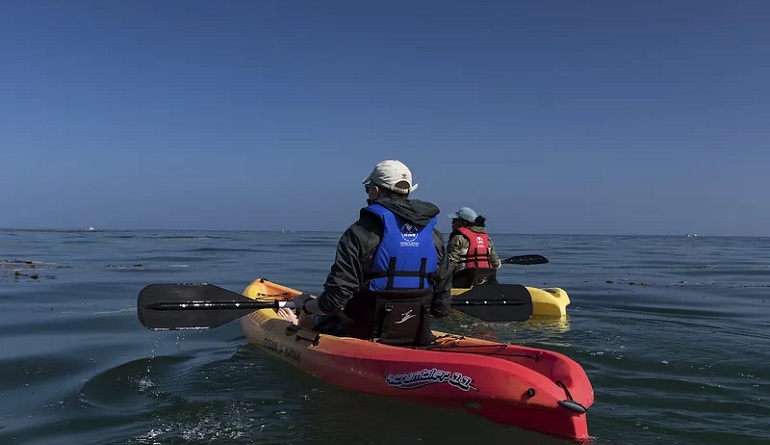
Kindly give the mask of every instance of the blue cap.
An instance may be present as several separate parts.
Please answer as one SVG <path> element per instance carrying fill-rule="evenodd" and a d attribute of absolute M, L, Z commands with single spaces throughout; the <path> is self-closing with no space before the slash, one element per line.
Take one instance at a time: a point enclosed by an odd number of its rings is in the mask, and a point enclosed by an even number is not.
<path fill-rule="evenodd" d="M 471 223 L 475 222 L 478 216 L 476 212 L 472 209 L 468 207 L 461 207 L 454 213 L 449 215 L 450 219 L 455 219 L 459 218 Z"/>

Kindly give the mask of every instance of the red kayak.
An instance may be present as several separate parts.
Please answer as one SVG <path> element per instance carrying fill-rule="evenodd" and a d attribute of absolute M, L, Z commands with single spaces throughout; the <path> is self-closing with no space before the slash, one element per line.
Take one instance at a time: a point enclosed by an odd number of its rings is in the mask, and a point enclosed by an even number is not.
<path fill-rule="evenodd" d="M 416 348 L 397 347 L 358 339 L 326 335 L 298 327 L 279 317 L 274 309 L 261 309 L 242 317 L 240 321 L 248 341 L 334 386 L 422 404 L 465 410 L 499 423 L 513 425 L 553 436 L 581 441 L 589 438 L 585 412 L 595 400 L 591 384 L 581 365 L 562 354 L 546 350 L 489 341 L 433 331 L 437 338 L 431 346 Z M 264 279 L 257 279 L 244 290 L 243 295 L 256 301 L 269 302 L 288 300 L 301 292 Z"/>

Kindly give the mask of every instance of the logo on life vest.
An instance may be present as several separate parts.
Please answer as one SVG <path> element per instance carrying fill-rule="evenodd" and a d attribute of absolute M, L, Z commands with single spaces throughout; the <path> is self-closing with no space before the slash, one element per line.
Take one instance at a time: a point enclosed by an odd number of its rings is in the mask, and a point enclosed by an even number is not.
<path fill-rule="evenodd" d="M 483 238 L 479 236 L 476 237 L 477 244 L 478 246 L 482 246 L 484 245 Z"/>
<path fill-rule="evenodd" d="M 406 223 L 401 226 L 401 235 L 404 241 L 399 244 L 402 246 L 407 246 L 418 247 L 420 243 L 416 241 L 419 235 L 419 231 L 417 227 L 410 223 Z"/>

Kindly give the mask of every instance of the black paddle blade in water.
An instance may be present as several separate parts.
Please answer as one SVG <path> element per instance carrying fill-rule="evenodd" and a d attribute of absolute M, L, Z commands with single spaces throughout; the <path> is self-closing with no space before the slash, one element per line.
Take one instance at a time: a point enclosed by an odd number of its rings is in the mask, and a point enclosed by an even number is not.
<path fill-rule="evenodd" d="M 549 262 L 549 260 L 543 256 L 535 254 L 530 255 L 512 256 L 501 261 L 502 264 L 530 265 L 540 264 L 544 264 Z"/>
<path fill-rule="evenodd" d="M 234 292 L 219 287 L 211 284 L 199 283 L 201 284 L 151 284 L 142 289 L 138 296 L 137 309 L 140 322 L 149 329 L 158 330 L 193 329 L 206 329 L 216 327 L 242 317 L 258 309 L 275 308 L 282 306 L 290 307 L 293 305 L 282 302 L 258 302 Z"/>
<path fill-rule="evenodd" d="M 525 286 L 513 284 L 500 284 L 496 283 L 478 285 L 463 293 L 453 298 L 452 307 L 466 314 L 488 322 L 507 321 L 526 321 L 532 316 L 533 308 L 531 297 Z"/>

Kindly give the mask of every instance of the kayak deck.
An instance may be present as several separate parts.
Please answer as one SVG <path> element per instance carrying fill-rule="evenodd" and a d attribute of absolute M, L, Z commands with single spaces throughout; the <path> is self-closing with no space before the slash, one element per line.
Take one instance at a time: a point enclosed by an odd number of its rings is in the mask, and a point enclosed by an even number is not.
<path fill-rule="evenodd" d="M 561 317 L 566 316 L 566 307 L 571 303 L 567 292 L 560 288 L 547 288 L 543 289 L 532 287 L 526 287 L 531 297 L 533 305 L 533 315 L 556 317 Z M 469 290 L 465 288 L 453 288 L 451 291 L 452 296 L 460 295 Z"/>
<path fill-rule="evenodd" d="M 396 347 L 359 339 L 321 334 L 290 323 L 277 315 L 274 309 L 262 309 L 241 318 L 241 325 L 249 342 L 333 385 L 351 390 L 423 404 L 459 409 L 483 416 L 495 422 L 514 425 L 558 437 L 579 440 L 588 439 L 586 410 L 593 402 L 593 389 L 582 367 L 562 354 L 546 350 L 476 339 L 434 331 L 436 341 L 427 347 L 415 348 Z M 297 295 L 299 291 L 259 278 L 244 290 L 243 295 L 261 301 L 285 300 Z"/>

